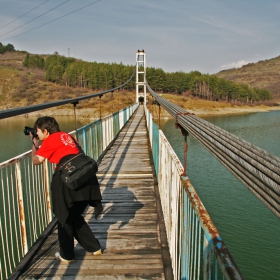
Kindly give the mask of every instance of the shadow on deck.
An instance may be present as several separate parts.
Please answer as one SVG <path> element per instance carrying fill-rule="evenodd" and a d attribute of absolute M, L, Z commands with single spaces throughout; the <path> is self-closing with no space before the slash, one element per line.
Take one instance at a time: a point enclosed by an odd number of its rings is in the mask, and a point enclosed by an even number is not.
<path fill-rule="evenodd" d="M 157 192 L 155 183 L 144 115 L 142 105 L 137 111 L 121 132 L 113 145 L 105 155 L 99 167 L 98 176 L 102 192 L 104 211 L 97 222 L 94 218 L 93 208 L 89 207 L 86 211 L 85 218 L 97 238 L 100 242 L 104 253 L 98 257 L 86 252 L 76 241 L 75 246 L 75 262 L 69 265 L 60 264 L 54 257 L 55 252 L 59 251 L 56 225 L 26 269 L 18 279 L 168 279 L 172 279 L 171 265 L 167 252 L 166 240 Z"/>

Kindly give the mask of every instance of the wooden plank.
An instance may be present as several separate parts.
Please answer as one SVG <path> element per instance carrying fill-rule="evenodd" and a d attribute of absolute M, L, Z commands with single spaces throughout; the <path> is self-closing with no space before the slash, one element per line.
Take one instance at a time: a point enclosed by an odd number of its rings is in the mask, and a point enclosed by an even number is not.
<path fill-rule="evenodd" d="M 147 132 L 143 116 L 143 108 L 140 107 L 133 119 L 129 121 L 125 128 L 121 132 L 118 138 L 103 158 L 97 176 L 99 181 L 103 199 L 104 210 L 97 222 L 94 217 L 94 210 L 91 206 L 86 209 L 84 216 L 90 227 L 103 248 L 103 255 L 95 256 L 85 251 L 75 240 L 75 262 L 69 265 L 62 264 L 53 258 L 55 253 L 60 250 L 57 238 L 57 228 L 54 229 L 31 262 L 28 269 L 19 279 L 84 279 L 100 279 L 104 280 L 119 279 L 141 280 L 146 279 L 165 279 L 165 270 L 167 265 L 163 263 L 163 251 L 161 243 L 160 221 L 157 210 L 158 204 L 155 192 L 153 170 L 150 163 L 150 154 L 148 146 Z M 168 273 L 168 280 L 173 278 Z"/>

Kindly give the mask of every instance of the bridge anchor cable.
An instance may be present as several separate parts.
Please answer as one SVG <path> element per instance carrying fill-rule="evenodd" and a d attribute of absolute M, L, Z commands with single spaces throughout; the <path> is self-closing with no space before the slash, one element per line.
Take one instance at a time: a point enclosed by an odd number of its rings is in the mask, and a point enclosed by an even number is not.
<path fill-rule="evenodd" d="M 147 88 L 157 103 L 159 103 L 176 121 L 176 126 L 191 134 L 237 178 L 260 200 L 280 219 L 280 158 L 220 128 L 194 115 L 175 104 L 163 98 L 153 91 L 147 82 Z"/>

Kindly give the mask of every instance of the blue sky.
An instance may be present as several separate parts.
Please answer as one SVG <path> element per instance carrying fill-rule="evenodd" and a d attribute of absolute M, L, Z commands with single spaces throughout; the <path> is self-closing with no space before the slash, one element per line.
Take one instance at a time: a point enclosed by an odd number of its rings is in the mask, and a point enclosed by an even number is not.
<path fill-rule="evenodd" d="M 57 52 L 62 55 L 82 59 L 86 61 L 113 62 L 134 65 L 136 51 L 145 49 L 147 67 L 161 68 L 167 72 L 183 71 L 188 72 L 197 70 L 203 73 L 213 74 L 225 69 L 241 66 L 250 62 L 255 62 L 280 56 L 280 0 L 144 0 L 140 1 L 126 0 L 39 0 L 0 0 L 0 42 L 5 45 L 11 42 L 17 50 L 24 50 L 36 54 L 50 54 Z"/>

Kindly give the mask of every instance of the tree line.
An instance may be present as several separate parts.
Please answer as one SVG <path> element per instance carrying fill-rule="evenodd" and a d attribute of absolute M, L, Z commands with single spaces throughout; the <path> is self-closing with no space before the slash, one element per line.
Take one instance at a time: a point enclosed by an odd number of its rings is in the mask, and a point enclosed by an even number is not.
<path fill-rule="evenodd" d="M 201 98 L 219 101 L 219 100 L 228 101 L 250 102 L 272 100 L 272 95 L 268 90 L 251 87 L 245 84 L 240 84 L 220 78 L 215 75 L 203 74 L 198 71 L 194 71 L 187 73 L 181 71 L 168 73 L 159 68 L 148 67 L 146 70 L 146 78 L 151 88 L 157 92 L 180 94 L 187 92 L 192 95 Z M 63 84 L 67 86 L 74 87 L 89 88 L 93 90 L 101 90 L 113 88 L 120 85 L 129 79 L 135 70 L 135 65 L 124 65 L 121 63 L 108 63 L 86 62 L 72 58 L 61 56 L 56 53 L 45 58 L 39 55 L 35 55 L 27 54 L 23 62 L 23 66 L 30 68 L 38 68 L 46 70 L 46 79 L 51 82 Z M 133 78 L 124 89 L 131 90 L 135 89 L 135 81 Z"/>
<path fill-rule="evenodd" d="M 3 45 L 0 41 L 0 54 L 3 54 L 7 52 L 12 52 L 16 51 L 13 45 L 11 44 Z"/>
<path fill-rule="evenodd" d="M 120 64 L 114 63 L 108 63 L 86 62 L 73 58 L 69 58 L 56 54 L 48 56 L 45 59 L 38 55 L 33 55 L 27 54 L 23 62 L 23 66 L 29 68 L 38 68 L 46 70 L 46 79 L 51 82 L 63 84 L 67 86 L 74 87 L 89 88 L 93 90 L 101 90 L 113 88 L 123 83 L 129 79 L 135 70 L 135 66 L 126 66 L 121 63 Z M 135 84 L 132 80 L 126 87 L 126 89 L 131 90 L 135 88 Z"/>
<path fill-rule="evenodd" d="M 239 84 L 214 75 L 207 74 L 203 74 L 198 71 L 194 71 L 187 73 L 181 71 L 170 73 L 166 73 L 161 69 L 147 68 L 146 75 L 150 86 L 156 91 L 160 91 L 165 93 L 170 92 L 176 94 L 182 94 L 185 92 L 190 92 L 194 96 L 204 99 L 219 101 L 226 101 L 230 102 L 233 101 L 246 102 L 244 103 L 259 101 L 272 100 L 272 95 L 269 90 L 252 87 L 246 84 Z"/>

